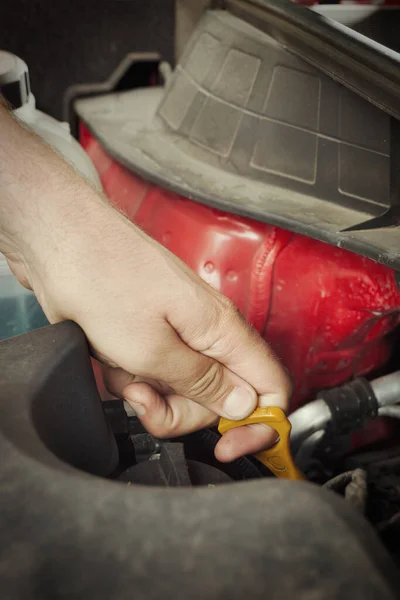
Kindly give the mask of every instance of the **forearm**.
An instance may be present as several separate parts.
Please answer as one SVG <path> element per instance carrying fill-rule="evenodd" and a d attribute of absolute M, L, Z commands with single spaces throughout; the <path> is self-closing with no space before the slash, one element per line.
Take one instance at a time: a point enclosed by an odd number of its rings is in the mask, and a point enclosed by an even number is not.
<path fill-rule="evenodd" d="M 290 391 L 289 381 L 277 360 L 259 336 L 249 327 L 236 309 L 167 250 L 149 238 L 115 210 L 83 180 L 52 150 L 14 120 L 3 106 L 0 110 L 0 249 L 4 252 L 13 271 L 23 284 L 33 289 L 50 323 L 69 319 L 77 323 L 84 331 L 95 356 L 108 365 L 111 385 L 116 395 L 129 399 L 142 418 L 144 426 L 156 437 L 178 436 L 214 424 L 217 416 L 240 419 L 249 415 L 258 403 L 286 407 Z M 227 461 L 264 448 L 274 440 L 269 429 L 260 425 L 252 429 L 244 428 L 228 433 L 218 446 L 219 459 Z"/>
<path fill-rule="evenodd" d="M 59 236 L 61 228 L 64 235 L 68 233 L 69 224 L 76 226 L 76 221 L 85 217 L 85 212 L 90 211 L 95 203 L 101 203 L 99 196 L 59 155 L 31 131 L 21 125 L 2 104 L 0 110 L 0 251 L 6 254 L 18 251 L 35 253 L 39 242 L 50 244 L 52 239 Z"/>
<path fill-rule="evenodd" d="M 91 230 L 104 228 L 106 233 L 110 208 L 102 197 L 55 151 L 46 144 L 35 134 L 15 119 L 3 103 L 0 107 L 0 251 L 6 255 L 18 279 L 26 286 L 32 287 L 31 269 L 41 270 L 60 253 L 66 253 L 70 257 L 81 254 L 90 239 Z"/>

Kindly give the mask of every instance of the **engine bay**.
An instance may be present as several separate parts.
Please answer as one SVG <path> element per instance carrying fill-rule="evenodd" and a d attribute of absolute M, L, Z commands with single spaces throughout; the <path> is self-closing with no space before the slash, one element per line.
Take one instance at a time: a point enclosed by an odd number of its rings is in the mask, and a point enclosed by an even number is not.
<path fill-rule="evenodd" d="M 222 435 L 216 426 L 172 439 L 153 438 L 124 400 L 110 399 L 82 328 L 69 320 L 0 341 L 0 502 L 2 545 L 0 552 L 3 595 L 7 600 L 54 598 L 216 599 L 271 598 L 379 600 L 398 598 L 400 557 L 400 369 L 399 357 L 400 283 L 399 211 L 400 109 L 400 55 L 285 0 L 226 0 L 213 4 L 196 27 L 175 70 L 156 53 L 127 56 L 107 82 L 72 85 L 65 95 L 65 111 L 78 141 L 64 131 L 63 141 L 87 178 L 129 220 L 178 257 L 214 289 L 231 299 L 252 327 L 269 343 L 292 377 L 294 388 L 288 413 L 291 455 L 300 477 L 280 476 L 280 465 L 270 471 L 260 456 L 244 456 L 228 464 L 216 460 L 214 450 Z M 22 121 L 57 137 L 61 125 L 34 108 L 26 63 L 18 62 L 27 100 L 18 107 Z"/>
<path fill-rule="evenodd" d="M 348 503 L 369 521 L 396 562 L 400 559 L 399 529 L 400 525 L 400 446 L 395 443 L 376 444 L 367 448 L 351 450 L 351 436 L 363 430 L 366 424 L 377 418 L 380 410 L 370 394 L 368 404 L 362 407 L 362 393 L 358 395 L 345 389 L 330 390 L 330 395 L 341 399 L 339 407 L 320 399 L 291 414 L 292 431 L 291 446 L 295 461 L 309 481 L 332 491 L 345 498 Z M 128 416 L 123 401 L 113 400 L 103 403 L 105 414 L 118 445 L 120 460 L 117 468 L 110 477 L 129 485 L 139 485 L 169 487 L 209 486 L 273 477 L 272 472 L 254 456 L 243 457 L 230 463 L 221 463 L 215 458 L 214 450 L 220 436 L 216 429 L 208 429 L 170 440 L 159 440 L 152 437 L 143 427 L 136 416 Z M 395 389 L 399 377 L 397 373 L 380 379 L 376 387 Z M 397 419 L 398 407 L 394 404 L 382 411 Z M 358 380 L 353 388 L 363 388 L 364 399 L 366 383 Z M 393 401 L 399 399 L 396 391 Z"/>
<path fill-rule="evenodd" d="M 2 384 L 0 388 L 0 422 L 2 545 L 1 560 L 9 566 L 2 583 L 6 598 L 41 598 L 41 590 L 58 595 L 61 586 L 67 597 L 80 597 L 82 593 L 96 594 L 100 598 L 131 593 L 131 586 L 136 586 L 138 599 L 163 592 L 171 599 L 185 587 L 195 598 L 240 597 L 262 598 L 268 590 L 273 597 L 308 597 L 311 590 L 322 598 L 340 598 L 352 590 L 352 598 L 397 598 L 398 581 L 399 453 L 396 447 L 365 452 L 331 454 L 327 462 L 318 454 L 317 483 L 276 479 L 255 457 L 245 457 L 225 465 L 215 460 L 214 449 L 220 435 L 210 428 L 175 440 L 156 440 L 143 429 L 137 418 L 127 413 L 121 400 L 102 403 L 97 390 L 85 337 L 76 323 L 64 322 L 1 342 Z M 10 560 L 10 547 L 23 549 L 24 560 Z M 234 579 L 238 568 L 241 572 L 240 580 Z M 313 478 L 313 463 L 307 476 Z"/>

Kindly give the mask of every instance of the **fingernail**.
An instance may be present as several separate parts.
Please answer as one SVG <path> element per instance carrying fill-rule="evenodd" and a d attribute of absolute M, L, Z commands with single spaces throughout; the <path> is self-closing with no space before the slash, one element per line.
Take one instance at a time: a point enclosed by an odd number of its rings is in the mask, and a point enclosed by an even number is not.
<path fill-rule="evenodd" d="M 285 398 L 282 394 L 274 393 L 260 395 L 258 399 L 258 406 L 262 407 L 273 406 L 277 406 L 284 409 L 286 403 Z"/>
<path fill-rule="evenodd" d="M 133 401 L 126 399 L 126 400 L 131 407 L 135 412 L 137 416 L 143 416 L 146 414 L 146 410 L 144 406 L 143 405 Z"/>
<path fill-rule="evenodd" d="M 257 400 L 251 393 L 249 390 L 239 387 L 235 387 L 233 391 L 229 395 L 225 401 L 224 406 L 224 410 L 226 417 L 235 420 L 239 420 L 246 417 L 254 410 Z"/>

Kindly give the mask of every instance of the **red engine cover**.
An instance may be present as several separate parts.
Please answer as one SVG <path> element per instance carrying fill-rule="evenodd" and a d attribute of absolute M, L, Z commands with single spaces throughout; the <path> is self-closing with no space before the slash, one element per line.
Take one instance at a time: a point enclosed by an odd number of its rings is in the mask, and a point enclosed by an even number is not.
<path fill-rule="evenodd" d="M 354 376 L 365 374 L 383 365 L 390 355 L 391 347 L 388 335 L 399 322 L 400 297 L 393 272 L 390 268 L 339 248 L 266 224 L 215 210 L 145 182 L 111 158 L 85 128 L 81 126 L 81 141 L 96 166 L 108 198 L 146 232 L 171 250 L 212 286 L 233 300 L 250 323 L 266 338 L 293 376 L 295 387 L 292 410 L 320 390 L 337 385 Z"/>

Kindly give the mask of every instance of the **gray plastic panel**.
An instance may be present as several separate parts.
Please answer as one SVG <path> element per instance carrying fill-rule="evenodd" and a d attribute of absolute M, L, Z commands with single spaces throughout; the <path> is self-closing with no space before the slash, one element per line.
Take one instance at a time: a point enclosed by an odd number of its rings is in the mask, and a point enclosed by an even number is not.
<path fill-rule="evenodd" d="M 76 110 L 108 152 L 129 168 L 152 181 L 206 204 L 271 223 L 354 251 L 400 269 L 400 178 L 397 171 L 400 160 L 400 123 L 395 118 L 297 55 L 279 42 L 279 29 L 270 36 L 225 11 L 209 11 L 197 27 L 166 89 L 145 89 L 76 102 Z M 296 7 L 306 22 L 310 11 Z M 293 4 L 282 1 L 280 6 L 291 12 Z M 322 17 L 312 14 L 313 23 Z M 345 29 L 351 43 L 352 31 Z M 362 37 L 358 35 L 357 44 L 362 46 Z M 324 28 L 335 28 L 324 21 Z"/>
<path fill-rule="evenodd" d="M 352 200 L 365 203 L 365 212 L 377 217 L 389 205 L 390 157 L 390 116 L 340 85 L 331 86 L 331 78 L 277 46 L 275 41 L 226 13 L 214 13 L 209 16 L 192 39 L 174 76 L 174 80 L 158 112 L 167 127 L 172 127 L 175 133 L 182 135 L 184 151 L 214 166 L 223 163 L 224 170 L 307 194 L 315 194 L 330 201 L 347 204 Z M 208 62 L 202 69 L 197 64 L 206 57 Z M 330 105 L 326 108 L 322 100 L 328 96 Z"/>

